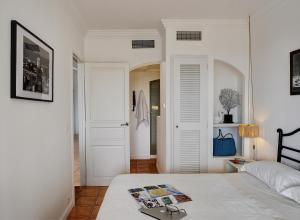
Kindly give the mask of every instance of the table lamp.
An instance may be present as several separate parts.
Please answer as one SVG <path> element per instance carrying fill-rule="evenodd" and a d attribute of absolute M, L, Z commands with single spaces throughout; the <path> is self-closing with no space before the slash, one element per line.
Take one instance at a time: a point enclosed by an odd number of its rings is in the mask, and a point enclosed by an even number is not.
<path fill-rule="evenodd" d="M 241 137 L 248 138 L 255 138 L 259 136 L 259 129 L 258 125 L 254 124 L 241 124 L 239 127 L 239 134 Z M 258 159 L 255 157 L 257 157 L 256 152 L 256 147 L 254 142 L 253 146 L 252 151 L 253 149 L 252 159 L 254 160 Z"/>

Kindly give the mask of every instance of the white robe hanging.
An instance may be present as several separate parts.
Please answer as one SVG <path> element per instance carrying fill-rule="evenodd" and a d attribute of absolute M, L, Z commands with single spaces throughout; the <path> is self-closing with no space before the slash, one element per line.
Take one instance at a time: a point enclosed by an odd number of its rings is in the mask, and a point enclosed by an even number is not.
<path fill-rule="evenodd" d="M 147 103 L 143 90 L 140 90 L 137 102 L 136 109 L 137 126 L 136 128 L 137 130 L 139 126 L 142 122 L 143 123 L 147 126 L 149 125 L 149 112 Z"/>

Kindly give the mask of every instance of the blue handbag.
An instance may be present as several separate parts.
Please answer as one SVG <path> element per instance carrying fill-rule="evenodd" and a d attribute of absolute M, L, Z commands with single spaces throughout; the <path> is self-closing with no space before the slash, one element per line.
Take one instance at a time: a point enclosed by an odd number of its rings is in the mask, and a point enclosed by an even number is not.
<path fill-rule="evenodd" d="M 230 133 L 223 135 L 221 129 L 219 129 L 219 133 L 218 137 L 214 138 L 213 141 L 213 156 L 235 156 L 236 154 L 236 148 L 235 141 L 232 134 Z"/>

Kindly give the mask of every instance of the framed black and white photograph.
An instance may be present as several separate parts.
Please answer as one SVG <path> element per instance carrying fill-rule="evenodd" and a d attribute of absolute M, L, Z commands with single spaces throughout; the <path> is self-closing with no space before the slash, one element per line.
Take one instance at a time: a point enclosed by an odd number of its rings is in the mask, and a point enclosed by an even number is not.
<path fill-rule="evenodd" d="M 11 22 L 11 98 L 27 99 L 29 100 L 53 102 L 53 80 L 54 58 L 54 50 L 46 43 L 22 25 L 13 19 Z"/>
<path fill-rule="evenodd" d="M 300 95 L 300 49 L 290 53 L 290 72 L 291 70 L 290 77 L 290 94 L 293 95 Z"/>

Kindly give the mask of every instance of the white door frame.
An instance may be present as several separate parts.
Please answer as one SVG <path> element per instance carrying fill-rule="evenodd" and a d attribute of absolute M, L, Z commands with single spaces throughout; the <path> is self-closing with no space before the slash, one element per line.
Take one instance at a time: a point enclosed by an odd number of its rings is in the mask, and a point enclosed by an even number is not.
<path fill-rule="evenodd" d="M 80 185 L 85 187 L 86 183 L 86 167 L 85 146 L 85 103 L 84 98 L 85 100 L 84 81 L 84 64 L 80 62 L 79 58 L 78 60 L 77 75 L 77 80 L 78 94 L 77 98 L 78 108 L 78 117 L 79 135 L 78 133 L 79 138 L 79 142 L 80 164 Z M 72 105 L 71 124 L 72 128 L 71 143 L 72 148 L 71 152 L 72 164 L 72 182 L 73 188 L 75 187 L 74 182 L 74 132 L 73 134 L 75 123 L 74 118 L 74 114 L 73 85 L 73 81 L 72 84 Z M 73 68 L 72 70 L 72 75 L 73 77 Z M 72 77 L 73 80 L 74 82 L 74 78 Z"/>
<path fill-rule="evenodd" d="M 79 141 L 80 162 L 80 185 L 85 187 L 86 183 L 86 147 L 85 126 L 85 116 L 86 112 L 85 107 L 85 79 L 84 64 L 79 62 L 78 67 L 78 77 L 77 75 L 78 83 L 78 111 Z"/>

